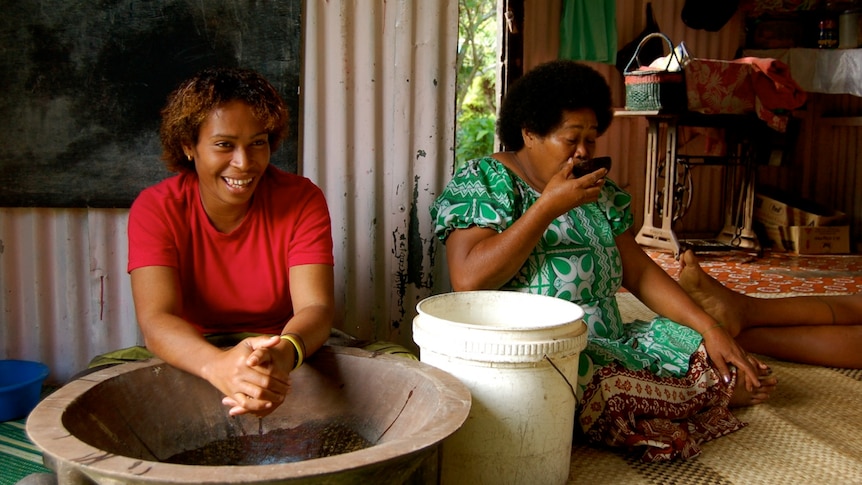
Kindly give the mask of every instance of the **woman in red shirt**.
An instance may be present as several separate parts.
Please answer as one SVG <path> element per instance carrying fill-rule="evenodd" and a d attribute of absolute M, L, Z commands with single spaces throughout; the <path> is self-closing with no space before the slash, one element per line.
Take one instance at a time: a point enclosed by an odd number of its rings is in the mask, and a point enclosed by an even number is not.
<path fill-rule="evenodd" d="M 129 266 L 136 315 L 148 349 L 169 364 L 209 381 L 225 395 L 224 401 L 232 415 L 248 413 L 265 416 L 282 403 L 289 388 L 289 373 L 327 341 L 334 315 L 333 260 L 330 216 L 322 191 L 309 180 L 269 165 L 271 154 L 286 136 L 288 117 L 286 105 L 273 86 L 255 71 L 218 68 L 205 70 L 183 83 L 171 94 L 162 112 L 161 139 L 165 165 L 178 174 L 144 190 L 133 203 L 129 217 Z"/>

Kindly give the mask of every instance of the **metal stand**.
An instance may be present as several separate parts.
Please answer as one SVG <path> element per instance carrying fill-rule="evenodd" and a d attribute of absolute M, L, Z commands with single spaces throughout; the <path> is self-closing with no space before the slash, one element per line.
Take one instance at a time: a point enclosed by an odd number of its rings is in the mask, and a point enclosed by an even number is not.
<path fill-rule="evenodd" d="M 644 215 L 644 222 L 636 237 L 637 242 L 644 245 L 673 251 L 675 256 L 679 256 L 680 244 L 672 228 L 673 222 L 673 206 L 674 188 L 677 172 L 676 163 L 664 163 L 662 168 L 660 133 L 660 126 L 663 121 L 667 123 L 665 146 L 665 160 L 676 160 L 677 130 L 677 118 L 660 118 L 652 115 L 648 120 L 646 175 L 647 182 L 645 192 Z M 662 190 L 658 190 L 658 180 L 661 169 L 664 169 L 664 184 Z M 655 227 L 656 211 L 658 209 L 661 221 L 659 227 Z"/>
<path fill-rule="evenodd" d="M 693 189 L 678 180 L 680 175 L 679 166 L 684 165 L 686 169 L 696 165 L 678 156 L 678 126 L 741 127 L 750 117 L 743 115 L 701 115 L 692 113 L 674 114 L 649 111 L 617 111 L 616 116 L 644 116 L 648 122 L 644 220 L 635 240 L 642 245 L 672 251 L 677 258 L 685 244 L 678 239 L 673 229 L 673 223 L 683 215 L 689 205 L 681 200 Z M 728 157 L 698 165 L 717 164 L 726 166 L 724 188 L 726 198 L 725 225 L 716 237 L 712 248 L 749 250 L 761 254 L 761 248 L 753 227 L 753 217 L 756 167 L 752 149 L 745 136 L 728 139 Z M 664 124 L 664 143 L 661 143 L 661 129 Z M 656 227 L 656 219 L 661 220 Z"/>
<path fill-rule="evenodd" d="M 725 192 L 729 199 L 726 206 L 725 226 L 715 239 L 720 242 L 726 244 L 735 249 L 745 249 L 760 252 L 761 248 L 757 237 L 753 229 L 753 218 L 755 191 L 755 170 L 753 159 L 748 156 L 742 156 L 740 164 L 735 166 L 727 166 L 725 176 Z"/>

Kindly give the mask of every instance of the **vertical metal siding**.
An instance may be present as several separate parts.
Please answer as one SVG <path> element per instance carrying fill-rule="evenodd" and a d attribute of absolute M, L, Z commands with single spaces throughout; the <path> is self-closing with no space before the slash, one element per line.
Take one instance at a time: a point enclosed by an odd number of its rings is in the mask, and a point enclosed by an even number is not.
<path fill-rule="evenodd" d="M 808 105 L 814 116 L 803 129 L 803 136 L 811 139 L 811 150 L 805 154 L 808 158 L 800 163 L 804 168 L 802 180 L 798 182 L 802 195 L 830 208 L 847 213 L 850 217 L 851 231 L 851 249 L 862 250 L 862 193 L 859 189 L 862 185 L 862 172 L 859 168 L 862 164 L 862 98 L 845 94 L 818 94 L 809 97 Z"/>
<path fill-rule="evenodd" d="M 449 287 L 441 267 L 440 246 L 434 239 L 428 208 L 447 180 L 453 163 L 454 131 L 455 67 L 458 1 L 404 1 L 363 2 L 337 1 L 306 3 L 306 40 L 304 61 L 303 126 L 303 173 L 321 186 L 331 207 L 335 240 L 337 297 L 345 320 L 337 325 L 360 338 L 387 339 L 413 348 L 411 325 L 418 300 Z"/>
<path fill-rule="evenodd" d="M 858 190 L 862 183 L 862 172 L 859 168 L 862 163 L 862 98 L 847 94 L 809 93 L 805 109 L 798 112 L 795 120 L 799 123 L 798 136 L 788 144 L 793 152 L 784 165 L 776 167 L 760 167 L 759 180 L 765 184 L 800 196 L 818 203 L 826 208 L 847 213 L 851 229 L 851 250 L 862 251 L 862 193 Z"/>
<path fill-rule="evenodd" d="M 743 19 L 741 11 L 716 33 L 693 29 L 686 26 L 681 19 L 681 13 L 686 0 L 616 0 L 616 20 L 618 48 L 621 48 L 637 37 L 646 26 L 646 3 L 652 3 L 654 17 L 661 30 L 665 34 L 676 44 L 684 41 L 691 55 L 696 57 L 718 59 L 731 59 L 742 44 L 744 37 Z M 524 37 L 524 65 L 525 71 L 540 63 L 557 58 L 558 51 L 560 14 L 562 6 L 561 0 L 534 1 L 525 0 Z"/>
<path fill-rule="evenodd" d="M 319 184 L 327 196 L 333 223 L 341 327 L 362 338 L 387 339 L 413 348 L 411 326 L 416 302 L 448 287 L 440 245 L 434 240 L 428 208 L 447 180 L 453 167 L 455 76 L 458 4 L 456 0 L 312 1 L 305 3 L 302 127 L 302 173 Z M 135 320 L 126 266 L 127 260 L 126 224 L 127 210 L 0 208 L 0 288 L 3 297 L 0 318 L 0 357 L 40 360 L 50 366 L 52 381 L 63 382 L 85 367 L 93 355 L 141 343 Z"/>
<path fill-rule="evenodd" d="M 427 295 L 449 289 L 442 247 L 434 240 L 428 208 L 452 173 L 454 139 L 455 59 L 457 36 L 457 4 L 456 0 L 386 1 L 311 0 L 305 4 L 302 127 L 302 173 L 322 186 L 332 213 L 341 328 L 362 338 L 389 339 L 412 347 L 411 324 L 415 303 Z M 98 353 L 141 343 L 135 320 L 126 267 L 126 210 L 78 209 L 0 208 L 0 358 L 40 359 L 51 367 L 53 382 L 65 382 Z M 861 213 L 862 199 L 857 188 L 862 182 L 858 126 L 837 126 L 813 135 L 812 150 L 830 160 L 825 168 L 821 159 L 803 163 L 803 180 L 797 182 L 802 193 L 849 213 Z M 614 178 L 633 193 L 636 214 L 642 214 L 646 123 L 616 120 L 599 149 L 615 158 Z M 684 0 L 652 0 L 660 27 L 676 42 L 684 39 L 695 56 L 730 59 L 739 43 L 739 25 L 732 22 L 716 35 L 689 30 L 678 19 Z M 724 205 L 709 206 L 717 197 L 707 183 L 715 175 L 706 172 L 694 184 L 707 201 L 681 221 L 680 228 L 703 220 L 720 229 Z M 644 1 L 617 1 L 620 46 L 643 29 Z M 616 100 L 622 100 L 622 79 L 612 66 L 597 66 L 611 78 Z M 842 115 L 845 100 L 822 108 L 825 114 Z M 854 218 L 856 241 L 861 220 Z M 559 19 L 546 21 L 554 28 Z"/>
<path fill-rule="evenodd" d="M 2 294 L 2 313 L 0 317 L 0 358 L 16 358 L 42 361 L 51 368 L 50 382 L 64 382 L 86 366 L 90 359 L 100 353 L 114 349 L 139 344 L 140 339 L 135 322 L 126 267 L 127 255 L 125 233 L 127 210 L 77 209 L 4 208 L 0 210 L 0 290 Z"/>
<path fill-rule="evenodd" d="M 815 132 L 818 139 L 817 150 L 813 156 L 815 160 L 811 168 L 812 179 L 810 185 L 814 188 L 805 196 L 828 208 L 848 214 L 851 228 L 851 250 L 859 250 L 859 246 L 862 242 L 862 212 L 853 209 L 862 207 L 862 195 L 858 189 L 862 184 L 862 170 L 858 170 L 862 162 L 862 137 L 862 118 L 857 117 L 849 118 L 823 118 Z"/>

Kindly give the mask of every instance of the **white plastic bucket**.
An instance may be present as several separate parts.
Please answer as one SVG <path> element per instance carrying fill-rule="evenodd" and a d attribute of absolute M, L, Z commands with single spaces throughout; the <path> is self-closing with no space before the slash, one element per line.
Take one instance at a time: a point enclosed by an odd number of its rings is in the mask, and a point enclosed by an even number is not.
<path fill-rule="evenodd" d="M 463 426 L 442 443 L 442 484 L 565 484 L 569 475 L 576 400 L 574 388 L 577 384 L 578 356 L 586 345 L 586 328 L 583 322 L 584 311 L 577 305 L 557 298 L 509 291 L 473 291 L 441 294 L 421 300 L 417 306 L 418 315 L 413 319 L 413 337 L 420 349 L 420 360 L 448 372 L 463 382 L 472 392 L 472 408 Z"/>

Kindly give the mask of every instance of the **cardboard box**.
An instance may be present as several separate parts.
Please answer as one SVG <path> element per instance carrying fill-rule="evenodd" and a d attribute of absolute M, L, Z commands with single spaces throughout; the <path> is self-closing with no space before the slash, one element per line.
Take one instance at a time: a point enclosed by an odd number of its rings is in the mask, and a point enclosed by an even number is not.
<path fill-rule="evenodd" d="M 783 194 L 779 195 L 772 193 L 757 192 L 755 196 L 753 216 L 755 220 L 766 225 L 779 226 L 837 226 L 846 222 L 846 214 L 823 207 L 811 202 Z"/>
<path fill-rule="evenodd" d="M 769 224 L 762 224 L 765 239 L 762 243 L 764 247 L 771 247 L 776 251 L 790 252 L 801 255 L 810 254 L 850 254 L 850 235 L 849 226 L 781 226 Z"/>

